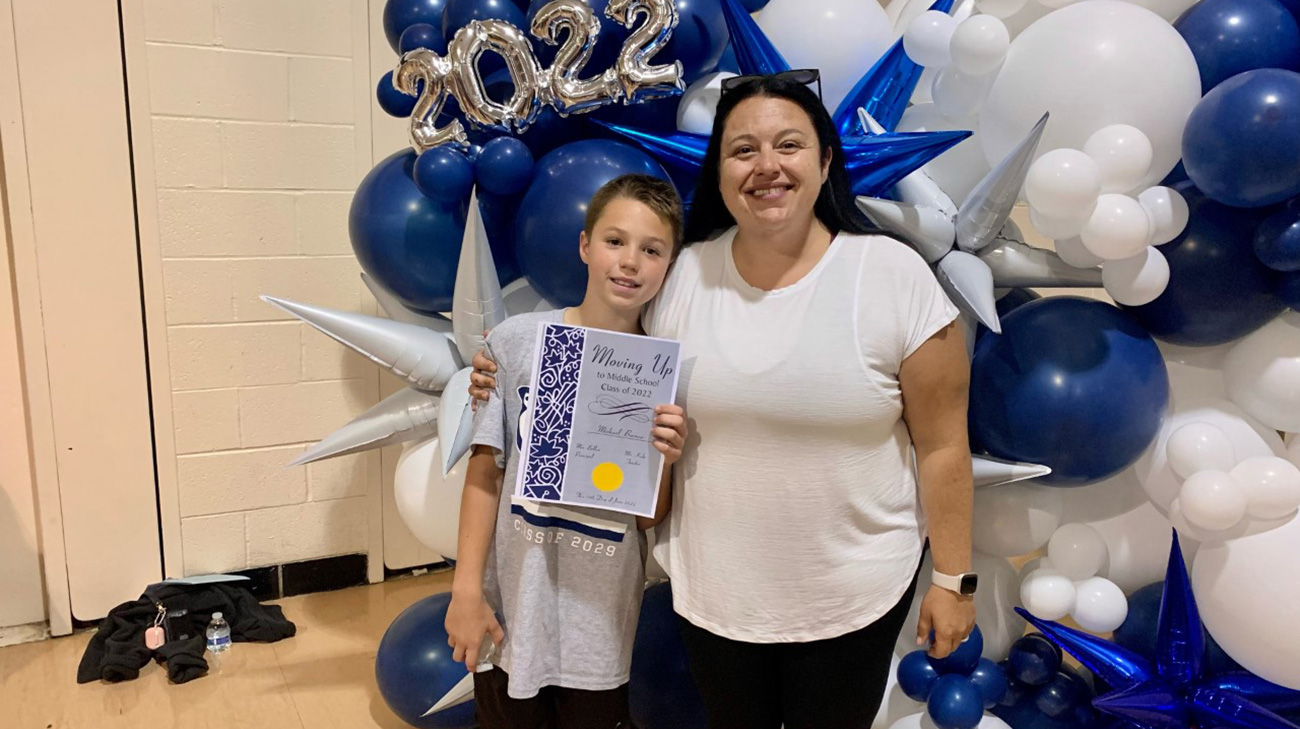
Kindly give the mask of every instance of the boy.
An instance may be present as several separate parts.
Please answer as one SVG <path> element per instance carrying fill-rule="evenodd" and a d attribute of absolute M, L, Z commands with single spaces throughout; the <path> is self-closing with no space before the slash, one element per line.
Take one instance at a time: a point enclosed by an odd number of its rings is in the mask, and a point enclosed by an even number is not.
<path fill-rule="evenodd" d="M 496 394 L 475 413 L 474 448 L 468 465 L 460 515 L 458 560 L 446 626 L 455 657 L 473 671 L 484 654 L 485 634 L 499 647 L 491 670 L 475 673 L 475 695 L 480 729 L 612 729 L 629 726 L 627 691 L 632 646 L 644 583 L 644 541 L 639 533 L 665 518 L 671 497 L 670 466 L 679 459 L 686 434 L 684 411 L 674 404 L 657 407 L 653 445 L 664 455 L 665 465 L 654 519 L 588 508 L 528 502 L 512 498 L 522 443 L 520 430 L 528 415 L 529 387 L 539 321 L 555 322 L 639 334 L 641 310 L 658 292 L 682 241 L 682 208 L 670 183 L 645 175 L 623 175 L 600 188 L 589 204 L 579 251 L 589 270 L 585 300 L 575 308 L 510 317 L 490 334 L 486 343 L 498 365 Z M 508 634 L 495 616 L 502 615 Z"/>

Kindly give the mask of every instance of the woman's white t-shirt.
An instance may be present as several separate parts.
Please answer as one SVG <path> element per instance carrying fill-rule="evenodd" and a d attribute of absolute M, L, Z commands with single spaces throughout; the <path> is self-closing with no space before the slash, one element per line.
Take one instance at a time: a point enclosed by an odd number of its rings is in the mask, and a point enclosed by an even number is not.
<path fill-rule="evenodd" d="M 884 236 L 838 235 L 814 269 L 789 287 L 767 292 L 749 285 L 737 272 L 732 254 L 734 228 L 719 237 L 684 248 L 660 296 L 644 317 L 648 334 L 682 341 L 682 366 L 678 400 L 690 420 L 690 441 L 675 471 L 672 513 L 659 528 L 655 556 L 672 578 L 675 610 L 695 625 L 734 640 L 764 643 L 820 640 L 844 634 L 873 623 L 900 600 L 919 564 L 924 532 L 898 378 L 901 362 L 958 314 L 922 258 L 905 244 Z"/>

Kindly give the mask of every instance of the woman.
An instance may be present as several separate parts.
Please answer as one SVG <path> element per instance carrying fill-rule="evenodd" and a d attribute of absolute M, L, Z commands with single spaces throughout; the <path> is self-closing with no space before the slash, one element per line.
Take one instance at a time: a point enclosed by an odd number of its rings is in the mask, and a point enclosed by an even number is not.
<path fill-rule="evenodd" d="M 650 335 L 679 339 L 684 347 L 678 402 L 690 413 L 692 438 L 674 473 L 673 509 L 654 553 L 669 574 L 693 674 L 703 695 L 711 728 L 869 728 L 882 698 L 895 642 L 909 607 L 927 530 L 938 583 L 923 598 L 917 635 L 935 657 L 945 656 L 968 635 L 974 621 L 970 567 L 971 470 L 965 418 L 970 367 L 954 309 L 917 253 L 872 228 L 854 208 L 839 139 L 821 100 L 791 74 L 745 78 L 724 88 L 686 230 L 689 242 L 643 325 Z M 476 357 L 473 394 L 481 397 L 490 380 L 491 361 Z"/>

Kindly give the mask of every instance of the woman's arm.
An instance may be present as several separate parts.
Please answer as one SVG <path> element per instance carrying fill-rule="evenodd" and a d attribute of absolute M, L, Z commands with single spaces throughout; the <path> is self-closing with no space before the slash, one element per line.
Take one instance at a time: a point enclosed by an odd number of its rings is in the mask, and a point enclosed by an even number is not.
<path fill-rule="evenodd" d="M 973 484 L 967 426 L 970 368 L 962 331 L 954 322 L 935 334 L 903 361 L 899 376 L 906 420 L 917 455 L 920 495 L 927 522 L 934 568 L 941 573 L 958 574 L 970 571 Z M 917 630 L 918 644 L 923 644 L 933 629 L 935 638 L 929 654 L 938 658 L 947 655 L 969 634 L 975 619 L 973 599 L 933 585 L 923 598 Z"/>
<path fill-rule="evenodd" d="M 455 661 L 464 662 L 470 672 L 475 671 L 481 656 L 480 648 L 485 634 L 490 634 L 498 645 L 504 640 L 504 632 L 483 595 L 483 579 L 487 557 L 493 537 L 500 496 L 500 488 L 503 472 L 497 465 L 494 450 L 487 446 L 479 445 L 474 447 L 467 466 L 460 513 L 457 561 L 453 580 L 452 597 L 445 624 Z"/>

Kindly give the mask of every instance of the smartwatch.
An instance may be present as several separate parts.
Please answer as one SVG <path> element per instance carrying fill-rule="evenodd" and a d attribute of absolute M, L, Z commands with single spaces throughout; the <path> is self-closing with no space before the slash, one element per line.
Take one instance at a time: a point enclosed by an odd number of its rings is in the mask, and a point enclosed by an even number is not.
<path fill-rule="evenodd" d="M 970 572 L 954 575 L 942 573 L 937 570 L 932 570 L 932 584 L 960 595 L 973 595 L 976 591 L 978 579 L 976 573 Z"/>

